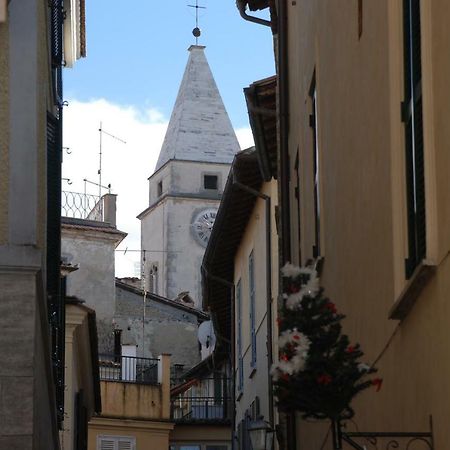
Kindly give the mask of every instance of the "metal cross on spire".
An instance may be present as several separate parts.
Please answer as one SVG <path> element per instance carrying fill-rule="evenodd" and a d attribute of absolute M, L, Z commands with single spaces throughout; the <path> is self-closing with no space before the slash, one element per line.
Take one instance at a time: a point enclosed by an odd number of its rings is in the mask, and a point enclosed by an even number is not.
<path fill-rule="evenodd" d="M 198 0 L 196 0 L 195 5 L 188 5 L 188 7 L 195 8 L 196 18 L 196 25 L 194 29 L 193 28 L 192 33 L 194 36 L 196 41 L 196 45 L 198 45 L 198 38 L 200 37 L 201 33 L 201 31 L 198 25 L 199 11 L 199 9 L 206 9 L 206 7 L 204 6 L 199 6 L 198 4 Z"/>

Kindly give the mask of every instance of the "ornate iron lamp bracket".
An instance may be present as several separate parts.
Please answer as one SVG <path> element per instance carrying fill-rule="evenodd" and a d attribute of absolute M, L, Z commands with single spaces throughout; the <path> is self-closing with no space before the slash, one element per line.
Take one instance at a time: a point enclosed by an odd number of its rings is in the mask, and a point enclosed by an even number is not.
<path fill-rule="evenodd" d="M 332 425 L 333 450 L 343 450 L 343 442 L 352 448 L 358 450 L 391 450 L 395 449 L 402 450 L 434 450 L 432 419 L 430 416 L 430 428 L 428 432 L 346 432 L 343 425 L 340 421 L 334 421 Z"/>

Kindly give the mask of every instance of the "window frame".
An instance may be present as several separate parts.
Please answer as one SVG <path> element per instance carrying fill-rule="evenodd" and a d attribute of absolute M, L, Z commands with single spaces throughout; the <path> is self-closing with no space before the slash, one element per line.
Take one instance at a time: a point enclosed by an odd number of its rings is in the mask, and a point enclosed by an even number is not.
<path fill-rule="evenodd" d="M 101 450 L 102 448 L 102 440 L 108 440 L 113 442 L 114 444 L 114 450 L 119 450 L 119 442 L 121 441 L 130 442 L 131 446 L 131 450 L 136 450 L 136 437 L 134 436 L 112 435 L 97 435 L 96 444 L 96 448 L 97 450 Z"/>
<path fill-rule="evenodd" d="M 203 189 L 207 191 L 218 191 L 219 187 L 219 178 L 218 174 L 203 174 Z M 207 187 L 207 179 L 211 180 L 214 179 L 215 181 L 215 187 Z"/>

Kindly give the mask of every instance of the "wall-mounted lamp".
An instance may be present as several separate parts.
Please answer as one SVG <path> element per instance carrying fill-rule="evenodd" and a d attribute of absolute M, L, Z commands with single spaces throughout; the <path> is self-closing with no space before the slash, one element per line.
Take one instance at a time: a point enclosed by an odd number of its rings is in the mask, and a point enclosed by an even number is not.
<path fill-rule="evenodd" d="M 248 430 L 252 447 L 253 450 L 272 450 L 275 431 L 276 430 L 272 429 L 269 423 L 263 420 L 263 417 L 261 417 L 256 420 L 249 423 Z"/>

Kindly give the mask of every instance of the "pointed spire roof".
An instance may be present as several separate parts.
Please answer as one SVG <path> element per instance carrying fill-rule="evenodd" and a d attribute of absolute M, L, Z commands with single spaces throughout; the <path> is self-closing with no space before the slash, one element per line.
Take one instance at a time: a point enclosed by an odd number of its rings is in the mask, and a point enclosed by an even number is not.
<path fill-rule="evenodd" d="M 231 163 L 235 155 L 240 149 L 236 136 L 204 53 L 204 46 L 192 45 L 189 49 L 190 54 L 172 114 L 156 166 L 156 172 L 170 159 L 222 163 Z"/>

